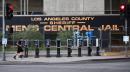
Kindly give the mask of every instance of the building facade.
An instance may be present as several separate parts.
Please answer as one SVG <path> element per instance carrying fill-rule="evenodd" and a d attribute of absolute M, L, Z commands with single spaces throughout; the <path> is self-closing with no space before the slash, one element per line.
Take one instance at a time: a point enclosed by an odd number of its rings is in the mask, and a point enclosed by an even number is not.
<path fill-rule="evenodd" d="M 51 34 L 53 31 L 57 33 L 61 28 L 63 31 L 67 29 L 64 28 L 67 27 L 68 30 L 70 28 L 75 29 L 80 29 L 82 33 L 83 32 L 86 30 L 86 31 L 90 31 L 94 29 L 95 27 L 97 30 L 97 27 L 101 28 L 102 30 L 106 30 L 103 35 L 102 37 L 104 38 L 104 42 L 107 42 L 107 47 L 109 43 L 111 45 L 110 40 L 112 37 L 115 38 L 116 38 L 114 34 L 119 35 L 121 34 L 122 35 L 124 34 L 124 20 L 121 20 L 120 17 L 120 12 L 119 7 L 121 3 L 120 0 L 6 0 L 6 3 L 10 3 L 13 4 L 14 8 L 14 15 L 13 19 L 9 20 L 6 20 L 6 31 L 8 31 L 9 24 L 10 25 L 12 25 L 14 29 L 14 31 L 23 31 L 25 30 L 27 25 L 34 25 L 39 28 L 38 30 L 44 31 L 46 36 L 46 38 L 50 38 L 52 35 L 48 35 L 48 33 Z M 0 2 L 0 23 L 1 25 L 0 28 L 2 32 L 2 0 Z M 74 26 L 63 26 L 64 25 L 68 25 L 70 24 Z M 110 33 L 114 33 L 112 35 L 114 36 L 110 37 Z M 117 36 L 119 37 L 120 40 L 122 36 Z M 91 25 L 94 27 L 90 28 L 90 26 Z M 51 26 L 51 25 L 55 25 L 56 26 Z M 108 32 L 109 29 L 109 34 Z M 61 26 L 59 26 L 60 24 Z M 106 46 L 105 44 L 104 46 Z M 78 25 L 80 26 L 77 26 Z M 84 26 L 81 26 L 82 25 Z M 58 28 L 60 29 L 57 29 Z M 111 32 L 112 31 L 114 32 Z M 96 32 L 95 33 L 96 35 Z M 105 40 L 106 39 L 108 40 Z"/>
<path fill-rule="evenodd" d="M 119 14 L 119 10 L 120 0 L 37 0 L 39 1 L 33 0 L 6 0 L 6 3 L 10 3 L 14 5 L 14 14 L 17 15 L 23 15 L 21 14 L 28 15 L 35 15 L 33 14 L 37 15 L 39 14 L 46 15 L 63 15 L 61 16 L 66 15 L 92 15 L 96 14 L 94 15 L 111 14 Z M 2 14 L 2 0 L 0 2 L 1 7 L 0 5 L 0 14 Z"/>

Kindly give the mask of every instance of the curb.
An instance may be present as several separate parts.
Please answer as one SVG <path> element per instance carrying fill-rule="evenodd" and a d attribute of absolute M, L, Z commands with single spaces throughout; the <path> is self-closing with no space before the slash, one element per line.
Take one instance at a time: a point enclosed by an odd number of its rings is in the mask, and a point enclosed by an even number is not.
<path fill-rule="evenodd" d="M 0 65 L 25 65 L 32 64 L 34 62 L 26 61 L 0 61 Z"/>
<path fill-rule="evenodd" d="M 130 57 L 126 57 L 128 58 L 125 57 L 123 58 L 115 58 L 103 59 L 91 59 L 91 61 L 103 61 L 116 60 L 125 60 L 130 59 Z"/>
<path fill-rule="evenodd" d="M 72 64 L 83 63 L 90 63 L 88 62 L 92 63 L 96 62 L 109 61 L 123 60 L 129 60 L 130 58 L 130 57 L 125 58 L 127 57 L 124 57 L 120 58 L 114 58 L 100 59 L 95 59 L 81 60 L 77 61 L 65 62 L 50 62 L 52 63 L 46 62 L 40 62 L 26 61 L 0 61 L 0 65 L 42 65 L 45 64 L 43 65 L 48 64 L 70 64 L 74 63 Z"/>

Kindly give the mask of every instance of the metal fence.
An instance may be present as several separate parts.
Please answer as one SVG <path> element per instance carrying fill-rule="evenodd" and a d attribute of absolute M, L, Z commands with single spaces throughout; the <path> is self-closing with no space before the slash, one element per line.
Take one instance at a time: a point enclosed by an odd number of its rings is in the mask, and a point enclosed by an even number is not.
<path fill-rule="evenodd" d="M 113 34 L 113 32 L 108 30 L 109 31 L 102 31 L 102 32 L 98 30 L 99 31 L 94 31 L 93 33 L 93 37 L 91 39 L 91 43 L 94 48 L 96 45 L 96 38 L 99 38 L 99 42 L 100 48 L 105 50 L 108 51 L 116 50 L 116 48 L 118 52 L 120 48 L 121 51 L 123 47 L 124 48 L 125 45 L 123 41 L 123 34 Z M 13 49 L 16 48 L 16 43 L 18 39 L 18 38 L 19 37 L 13 35 L 13 36 L 14 37 L 10 38 L 9 34 L 6 34 L 6 38 L 8 38 L 8 40 L 7 49 L 11 50 L 15 50 Z M 39 46 L 41 49 L 45 49 L 45 40 L 47 40 L 43 37 L 45 37 L 45 34 L 42 34 L 41 39 L 37 39 L 39 40 Z M 34 39 L 25 39 L 23 40 L 28 40 L 28 49 L 29 47 L 31 51 L 32 50 L 35 48 L 34 40 L 35 42 L 36 38 Z M 50 45 L 52 48 L 56 48 L 56 39 L 51 39 L 50 37 Z M 67 38 L 66 40 L 62 40 L 61 43 L 61 47 L 64 49 L 68 48 L 67 47 Z M 83 40 L 82 44 L 82 48 L 86 48 L 87 46 L 86 42 Z M 2 44 L 1 42 L 3 41 L 0 41 L 1 46 L 0 49 L 1 51 L 2 49 Z M 26 35 L 22 34 L 24 35 L 20 35 L 20 37 L 24 37 Z M 130 43 L 128 43 L 127 46 L 130 47 Z M 73 37 L 72 35 L 72 39 L 73 41 Z M 15 37 L 16 37 L 17 37 L 16 39 Z"/>

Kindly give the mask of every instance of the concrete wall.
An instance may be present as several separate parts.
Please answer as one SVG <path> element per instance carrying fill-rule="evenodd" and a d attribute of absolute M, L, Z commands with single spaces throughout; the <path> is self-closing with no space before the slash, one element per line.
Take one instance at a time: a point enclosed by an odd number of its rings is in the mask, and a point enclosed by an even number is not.
<path fill-rule="evenodd" d="M 46 14 L 47 15 L 95 15 L 104 14 L 104 0 L 44 0 L 44 11 Z"/>

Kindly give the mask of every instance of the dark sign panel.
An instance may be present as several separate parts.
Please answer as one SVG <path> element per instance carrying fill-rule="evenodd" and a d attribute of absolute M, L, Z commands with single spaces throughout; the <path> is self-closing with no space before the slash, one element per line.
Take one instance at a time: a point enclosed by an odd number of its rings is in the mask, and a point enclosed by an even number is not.
<path fill-rule="evenodd" d="M 101 29 L 102 30 L 106 30 L 110 29 L 109 30 L 117 31 L 121 30 L 118 28 L 122 25 L 122 21 L 121 21 L 119 16 L 46 16 L 48 17 L 43 17 L 40 23 L 41 24 L 45 25 L 44 26 L 44 31 L 61 31 L 72 30 L 87 31 L 93 31 L 96 26 L 97 29 L 97 27 Z"/>
<path fill-rule="evenodd" d="M 28 25 L 34 25 L 38 28 L 36 29 L 39 30 L 42 28 L 42 30 L 47 31 L 45 32 L 60 31 L 74 30 L 85 31 L 92 31 L 96 28 L 98 28 L 102 30 L 109 30 L 107 29 L 114 31 L 118 31 L 122 30 L 119 28 L 122 26 L 124 26 L 124 20 L 122 20 L 121 21 L 120 16 L 27 16 L 23 17 L 23 16 L 21 17 L 15 17 L 10 20 L 6 20 L 6 29 L 8 28 L 10 24 L 11 24 L 15 31 L 21 31 L 26 29 Z M 2 28 L 2 17 L 0 17 L 0 25 Z"/>

